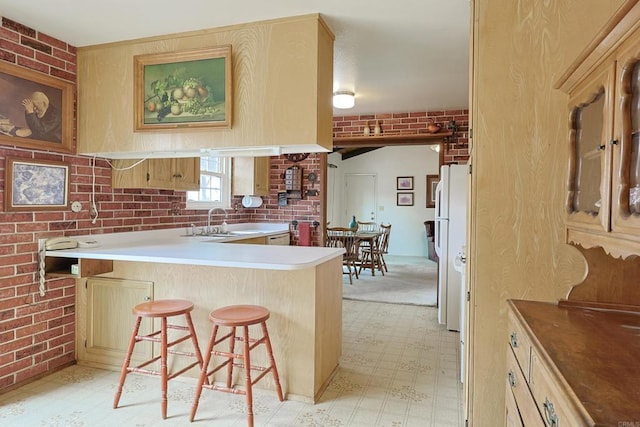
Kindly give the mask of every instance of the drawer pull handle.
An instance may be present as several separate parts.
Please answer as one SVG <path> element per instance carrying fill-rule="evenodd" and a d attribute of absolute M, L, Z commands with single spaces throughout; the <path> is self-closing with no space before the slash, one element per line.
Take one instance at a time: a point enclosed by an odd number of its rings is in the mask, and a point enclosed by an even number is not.
<path fill-rule="evenodd" d="M 518 346 L 518 340 L 516 332 L 512 332 L 510 336 L 510 341 L 511 345 L 513 348 L 517 348 Z"/>
<path fill-rule="evenodd" d="M 516 377 L 513 371 L 511 369 L 508 373 L 508 380 L 511 387 L 515 387 L 516 385 Z"/>
<path fill-rule="evenodd" d="M 545 417 L 547 424 L 551 427 L 559 427 L 559 422 L 558 417 L 555 412 L 554 405 L 546 397 L 543 405 L 544 409 Z"/>

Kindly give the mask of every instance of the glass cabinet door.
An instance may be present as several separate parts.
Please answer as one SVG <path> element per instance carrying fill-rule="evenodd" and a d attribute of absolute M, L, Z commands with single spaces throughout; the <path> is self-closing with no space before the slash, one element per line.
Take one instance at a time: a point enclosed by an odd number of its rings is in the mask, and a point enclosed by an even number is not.
<path fill-rule="evenodd" d="M 616 122 L 616 136 L 619 140 L 613 151 L 613 160 L 612 217 L 612 232 L 636 234 L 640 231 L 640 61 L 636 55 L 629 58 L 621 59 L 618 66 L 618 83 L 619 101 Z"/>
<path fill-rule="evenodd" d="M 571 150 L 570 156 L 567 205 L 567 222 L 583 229 L 609 231 L 611 151 L 610 144 L 613 126 L 612 101 L 613 93 L 613 67 L 608 67 L 594 79 L 590 80 L 590 84 L 581 89 L 572 97 L 570 105 L 570 128 Z"/>

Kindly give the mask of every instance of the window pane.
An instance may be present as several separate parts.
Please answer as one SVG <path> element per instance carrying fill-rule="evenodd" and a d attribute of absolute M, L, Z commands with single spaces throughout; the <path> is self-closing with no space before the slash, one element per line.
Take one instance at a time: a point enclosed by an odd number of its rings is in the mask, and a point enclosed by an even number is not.
<path fill-rule="evenodd" d="M 202 157 L 200 163 L 201 168 L 200 183 L 201 187 L 199 191 L 187 191 L 187 202 L 210 204 L 212 206 L 229 205 L 230 191 L 230 167 L 226 166 L 230 163 L 230 159 L 226 158 L 212 157 Z M 200 209 L 207 208 L 207 206 L 193 204 L 191 208 L 196 208 Z"/>

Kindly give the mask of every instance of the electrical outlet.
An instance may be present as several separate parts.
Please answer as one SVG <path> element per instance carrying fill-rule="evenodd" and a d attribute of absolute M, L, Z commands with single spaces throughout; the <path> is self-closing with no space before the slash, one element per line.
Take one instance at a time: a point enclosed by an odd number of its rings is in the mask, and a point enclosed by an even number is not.
<path fill-rule="evenodd" d="M 79 201 L 75 201 L 71 204 L 71 208 L 72 212 L 78 213 L 79 212 L 82 210 L 82 205 Z"/>

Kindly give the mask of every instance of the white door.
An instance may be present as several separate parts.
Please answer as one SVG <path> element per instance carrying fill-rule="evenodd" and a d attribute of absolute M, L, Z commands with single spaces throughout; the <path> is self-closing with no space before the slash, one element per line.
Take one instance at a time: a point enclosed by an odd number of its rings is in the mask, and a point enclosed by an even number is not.
<path fill-rule="evenodd" d="M 377 222 L 376 217 L 377 176 L 374 174 L 345 174 L 345 201 L 343 205 L 345 208 L 344 214 L 340 226 L 347 226 L 353 215 L 355 215 L 358 221 L 372 221 Z"/>

